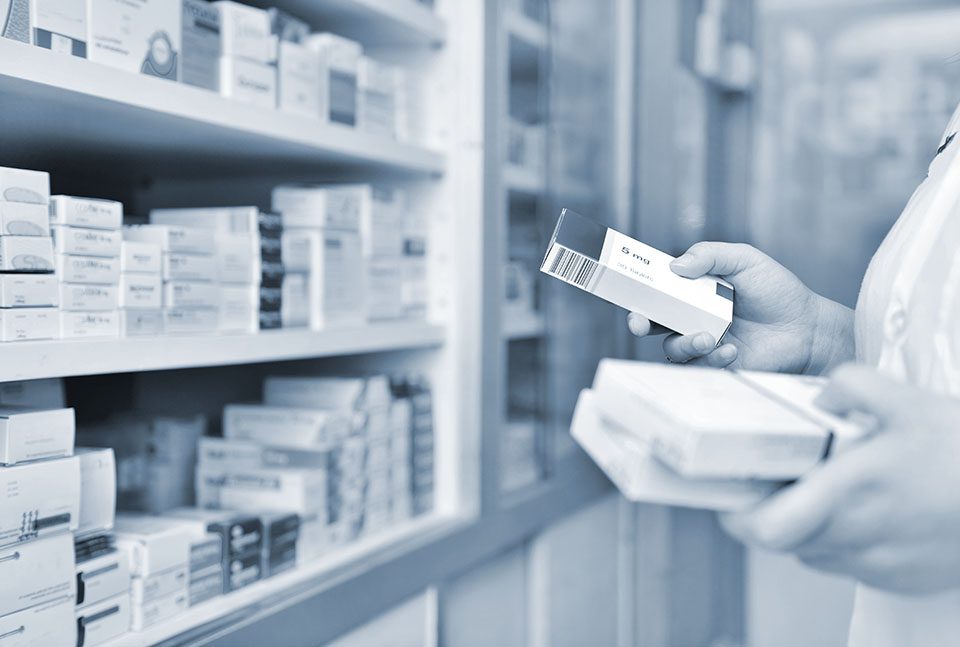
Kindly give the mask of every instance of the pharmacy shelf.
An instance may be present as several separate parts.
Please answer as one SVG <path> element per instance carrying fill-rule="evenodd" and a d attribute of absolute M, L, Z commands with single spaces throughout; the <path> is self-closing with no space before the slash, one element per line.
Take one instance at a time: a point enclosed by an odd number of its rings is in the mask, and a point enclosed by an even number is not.
<path fill-rule="evenodd" d="M 433 348 L 442 345 L 446 339 L 444 327 L 420 323 L 396 323 L 321 331 L 299 330 L 264 331 L 257 334 L 169 336 L 137 338 L 15 342 L 0 345 L 0 382 L 6 382 L 44 378 L 110 374 L 247 364 L 361 354 L 397 350 Z"/>
<path fill-rule="evenodd" d="M 545 175 L 525 167 L 509 163 L 504 166 L 503 173 L 504 182 L 508 190 L 513 192 L 536 196 L 546 193 L 547 188 Z"/>
<path fill-rule="evenodd" d="M 253 0 L 252 4 L 264 7 L 279 7 L 306 21 L 318 30 L 330 31 L 356 40 L 367 46 L 415 46 L 438 47 L 444 44 L 446 37 L 446 24 L 431 8 L 413 0 L 292 0 Z"/>
<path fill-rule="evenodd" d="M 508 340 L 518 340 L 531 339 L 543 336 L 546 332 L 546 325 L 543 316 L 534 312 L 528 312 L 516 315 L 512 313 L 504 316 L 502 328 L 504 338 Z"/>
<path fill-rule="evenodd" d="M 83 59 L 69 57 L 7 39 L 0 39 L 0 110 L 2 114 L 4 156 L 12 159 L 69 165 L 88 169 L 102 163 L 113 169 L 126 168 L 139 175 L 159 174 L 171 177 L 193 177 L 249 168 L 254 162 L 262 173 L 268 173 L 270 163 L 283 164 L 285 173 L 296 167 L 306 172 L 323 168 L 379 170 L 408 175 L 440 176 L 445 168 L 445 155 L 424 148 L 370 135 L 352 128 L 237 102 L 206 90 L 117 69 Z"/>

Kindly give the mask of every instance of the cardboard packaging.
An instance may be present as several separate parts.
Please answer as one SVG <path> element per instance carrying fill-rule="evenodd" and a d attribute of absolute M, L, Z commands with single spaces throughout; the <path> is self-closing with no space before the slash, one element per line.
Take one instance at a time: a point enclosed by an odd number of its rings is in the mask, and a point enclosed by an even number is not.
<path fill-rule="evenodd" d="M 79 524 L 76 533 L 78 537 L 82 537 L 109 531 L 114 527 L 116 507 L 117 488 L 115 455 L 113 448 L 77 448 L 77 455 L 80 465 L 81 491 Z"/>
<path fill-rule="evenodd" d="M 182 0 L 182 53 L 180 65 L 180 81 L 186 84 L 219 92 L 219 59 L 221 47 L 221 25 L 219 9 L 203 0 Z"/>
<path fill-rule="evenodd" d="M 164 323 L 164 331 L 168 334 L 196 334 L 217 332 L 219 327 L 219 315 L 217 309 L 204 309 L 197 308 L 193 309 L 163 309 Z"/>
<path fill-rule="evenodd" d="M 255 583 L 263 578 L 262 565 L 262 554 L 252 552 L 245 555 L 230 559 L 223 569 L 224 587 L 224 593 L 235 591 Z"/>
<path fill-rule="evenodd" d="M 57 275 L 60 281 L 70 283 L 106 285 L 115 285 L 119 282 L 120 272 L 120 262 L 118 258 L 109 258 L 85 256 L 63 255 L 56 255 Z"/>
<path fill-rule="evenodd" d="M 396 105 L 395 92 L 396 86 L 394 68 L 362 55 L 359 61 L 358 70 L 358 127 L 373 135 L 393 139 L 396 131 Z"/>
<path fill-rule="evenodd" d="M 55 339 L 59 337 L 59 325 L 58 312 L 56 308 L 45 307 L 41 308 L 30 308 L 0 309 L 0 341 L 5 342 Z"/>
<path fill-rule="evenodd" d="M 35 647 L 39 645 L 77 645 L 77 627 L 73 597 L 64 596 L 47 603 L 31 607 L 19 612 L 0 617 L 0 636 L 4 636 L 4 647 Z"/>
<path fill-rule="evenodd" d="M 74 409 L 43 409 L 2 406 L 0 410 L 0 465 L 11 465 L 27 461 L 69 456 L 73 453 L 75 434 Z"/>
<path fill-rule="evenodd" d="M 159 310 L 164 304 L 164 285 L 160 275 L 138 274 L 121 274 L 119 288 L 119 307 L 127 309 Z"/>
<path fill-rule="evenodd" d="M 0 236 L 0 272 L 22 272 L 41 273 L 54 271 L 54 260 L 52 239 L 48 237 L 28 236 Z"/>
<path fill-rule="evenodd" d="M 210 532 L 205 532 L 192 541 L 190 547 L 190 562 L 189 569 L 192 580 L 195 573 L 200 573 L 207 570 L 211 567 L 220 567 L 224 560 L 224 554 L 223 540 L 221 536 Z"/>
<path fill-rule="evenodd" d="M 121 251 L 122 235 L 119 230 L 108 230 L 57 225 L 51 228 L 56 254 L 72 254 L 90 256 L 119 257 Z"/>
<path fill-rule="evenodd" d="M 221 57 L 219 65 L 221 85 L 220 92 L 223 96 L 248 104 L 267 109 L 275 109 L 277 100 L 277 70 L 274 66 L 242 58 L 226 57 Z"/>
<path fill-rule="evenodd" d="M 166 0 L 139 0 L 133 3 L 122 0 L 89 0 L 88 20 L 90 34 L 88 55 L 90 59 L 124 70 L 172 80 L 178 80 L 181 52 L 181 17 L 182 9 L 179 3 Z"/>
<path fill-rule="evenodd" d="M 202 437 L 198 445 L 198 464 L 202 467 L 210 467 L 213 471 L 242 470 L 254 470 L 262 468 L 289 468 L 323 470 L 331 470 L 336 452 L 333 448 L 299 448 L 270 445 L 257 442 L 222 438 Z"/>
<path fill-rule="evenodd" d="M 9 382 L 0 384 L 0 404 L 12 407 L 24 407 L 44 409 L 61 409 L 66 407 L 66 400 L 63 380 L 59 378 L 42 379 L 17 382 Z"/>
<path fill-rule="evenodd" d="M 21 545 L 0 549 L 0 573 L 5 584 L 0 590 L 0 616 L 14 613 L 33 606 L 46 604 L 65 596 L 76 597 L 76 580 L 72 537 L 68 532 L 56 535 Z"/>
<path fill-rule="evenodd" d="M 31 40 L 30 9 L 30 0 L 17 0 L 12 2 L 7 2 L 0 10 L 0 38 L 6 38 L 29 44 Z"/>
<path fill-rule="evenodd" d="M 216 259 L 218 280 L 225 284 L 258 284 L 260 280 L 261 266 L 260 260 L 261 254 L 261 239 L 259 234 L 217 234 L 218 248 Z"/>
<path fill-rule="evenodd" d="M 76 566 L 77 592 L 76 605 L 83 608 L 123 594 L 129 595 L 131 580 L 128 556 L 113 548 L 106 554 L 80 562 Z"/>
<path fill-rule="evenodd" d="M 120 296 L 118 288 L 112 285 L 98 285 L 82 284 L 60 283 L 59 287 L 60 291 L 59 301 L 61 309 L 72 311 L 105 311 L 116 310 L 120 303 Z"/>
<path fill-rule="evenodd" d="M 188 593 L 189 604 L 192 607 L 223 594 L 224 590 L 224 579 L 223 568 L 218 564 L 191 575 Z"/>
<path fill-rule="evenodd" d="M 190 281 L 216 281 L 218 277 L 218 269 L 216 256 L 210 255 L 185 254 L 179 253 L 162 254 L 162 276 L 165 281 L 183 280 Z"/>
<path fill-rule="evenodd" d="M 271 32 L 271 19 L 267 11 L 228 0 L 221 0 L 213 3 L 221 13 L 221 56 L 247 60 L 266 65 L 276 63 L 277 39 Z"/>
<path fill-rule="evenodd" d="M 33 274 L 18 273 L 14 274 L 0 274 L 0 308 L 11 308 L 57 306 L 59 302 L 59 294 L 57 278 L 55 274 Z"/>
<path fill-rule="evenodd" d="M 50 201 L 49 174 L 45 172 L 7 167 L 0 167 L 0 201 L 41 205 L 47 205 Z"/>
<path fill-rule="evenodd" d="M 115 527 L 118 547 L 129 551 L 130 557 L 131 573 L 136 577 L 148 577 L 169 570 L 188 567 L 189 559 L 189 548 L 192 535 L 189 529 L 182 524 L 172 520 L 142 515 L 122 514 L 117 516 Z"/>
<path fill-rule="evenodd" d="M 321 86 L 325 91 L 325 101 L 328 112 L 324 117 L 331 122 L 352 126 L 356 126 L 357 114 L 357 78 L 362 47 L 359 43 L 330 33 L 322 33 L 309 36 L 305 44 L 318 54 L 321 61 Z"/>
<path fill-rule="evenodd" d="M 219 286 L 220 330 L 224 332 L 255 332 L 258 327 L 257 290 L 256 285 L 235 285 L 223 284 Z"/>
<path fill-rule="evenodd" d="M 359 184 L 324 185 L 294 184 L 284 184 L 274 188 L 272 194 L 272 209 L 281 214 L 284 228 L 336 229 L 340 230 L 359 231 L 361 212 L 367 185 Z"/>
<path fill-rule="evenodd" d="M 402 296 L 402 284 L 401 263 L 399 258 L 375 258 L 367 260 L 366 285 L 366 308 L 367 320 L 372 322 L 402 319 L 405 315 L 404 304 Z"/>
<path fill-rule="evenodd" d="M 268 376 L 264 383 L 263 397 L 267 404 L 276 406 L 303 407 L 307 406 L 319 409 L 346 411 L 352 410 L 365 411 L 389 407 L 392 401 L 389 380 L 384 376 L 373 376 L 364 378 L 342 377 L 302 377 Z"/>
<path fill-rule="evenodd" d="M 87 26 L 87 6 L 85 0 L 31 0 L 31 10 L 33 26 L 33 43 L 38 46 L 62 54 L 86 58 L 88 50 L 87 41 L 88 37 Z"/>
<path fill-rule="evenodd" d="M 219 285 L 205 282 L 175 281 L 170 281 L 163 284 L 164 308 L 181 308 L 185 309 L 194 308 L 218 307 L 220 300 L 220 294 Z"/>
<path fill-rule="evenodd" d="M 294 42 L 281 41 L 279 45 L 277 105 L 280 111 L 317 119 L 321 113 L 321 62 L 316 52 L 304 46 Z"/>
<path fill-rule="evenodd" d="M 331 230 L 308 231 L 311 258 L 309 283 L 310 325 L 317 330 L 326 328 L 364 325 L 366 321 L 365 277 L 359 236 L 355 232 Z"/>
<path fill-rule="evenodd" d="M 0 235 L 41 236 L 49 236 L 49 207 L 44 204 L 0 201 Z"/>
<path fill-rule="evenodd" d="M 361 198 L 360 217 L 360 230 L 363 247 L 363 254 L 365 258 L 381 257 L 395 259 L 403 254 L 403 219 L 406 202 L 403 192 L 388 186 L 359 185 L 359 194 Z"/>
<path fill-rule="evenodd" d="M 63 458 L 20 464 L 0 470 L 0 546 L 7 546 L 67 531 L 75 531 L 78 527 L 80 500 L 80 483 L 79 462 L 76 457 Z"/>
<path fill-rule="evenodd" d="M 189 606 L 188 593 L 184 591 L 179 593 L 152 601 L 143 605 L 132 605 L 131 628 L 135 631 L 141 631 L 149 627 L 170 619 L 186 610 Z"/>
<path fill-rule="evenodd" d="M 129 593 L 123 593 L 109 599 L 94 603 L 76 612 L 77 644 L 81 647 L 94 647 L 105 644 L 129 631 L 131 624 L 131 609 Z"/>
<path fill-rule="evenodd" d="M 309 276 L 304 274 L 286 274 L 283 280 L 281 292 L 281 314 L 282 328 L 303 328 L 310 325 L 311 310 L 310 303 L 310 285 Z"/>
<path fill-rule="evenodd" d="M 295 540 L 293 542 L 282 544 L 275 547 L 272 551 L 264 553 L 262 557 L 262 577 L 267 578 L 275 576 L 293 569 L 297 566 L 297 544 Z"/>
<path fill-rule="evenodd" d="M 162 310 L 138 310 L 126 309 L 119 312 L 120 318 L 120 332 L 122 337 L 131 337 L 157 335 L 163 334 L 164 330 L 164 314 Z"/>
<path fill-rule="evenodd" d="M 212 256 L 215 251 L 215 244 L 213 234 L 210 230 L 197 227 L 189 227 L 152 224 L 148 225 L 133 225 L 124 227 L 123 232 L 124 239 L 139 242 L 146 242 L 160 245 L 164 254 L 174 253 L 195 254 Z"/>
<path fill-rule="evenodd" d="M 160 245 L 123 240 L 121 247 L 121 273 L 126 274 L 154 274 L 159 275 L 162 271 L 162 251 Z"/>
<path fill-rule="evenodd" d="M 134 577 L 131 581 L 130 593 L 132 603 L 137 606 L 143 606 L 151 602 L 177 594 L 186 592 L 189 584 L 188 567 L 184 565 L 153 574 L 148 577 Z"/>
<path fill-rule="evenodd" d="M 272 510 L 324 517 L 327 513 L 327 490 L 328 474 L 322 471 L 285 468 L 217 471 L 212 468 L 200 467 L 197 473 L 197 495 L 199 504 L 209 507 L 254 512 L 262 510 Z"/>
<path fill-rule="evenodd" d="M 66 226 L 113 230 L 118 229 L 122 226 L 123 212 L 123 204 L 117 201 L 59 195 L 50 196 L 49 216 L 51 226 Z"/>
<path fill-rule="evenodd" d="M 707 276 L 692 280 L 677 275 L 669 268 L 673 257 L 565 208 L 561 213 L 541 267 L 541 271 L 623 308 L 642 314 L 651 320 L 681 334 L 710 333 L 719 344 L 732 322 L 734 291 L 732 285 L 718 278 Z"/>
<path fill-rule="evenodd" d="M 89 536 L 74 536 L 74 545 L 78 563 L 97 558 L 101 556 L 110 554 L 116 550 L 116 544 L 115 537 L 110 533 L 105 533 L 101 532 L 88 535 Z"/>
<path fill-rule="evenodd" d="M 114 337 L 120 337 L 119 312 L 115 310 L 99 312 L 78 312 L 60 311 L 60 337 L 64 339 Z"/>
<path fill-rule="evenodd" d="M 258 233 L 260 214 L 259 209 L 253 205 L 242 207 L 185 208 L 177 209 L 153 209 L 150 213 L 150 220 L 152 224 L 186 227 L 198 227 L 211 230 L 217 233 L 230 234 L 241 234 L 252 235 Z"/>
<path fill-rule="evenodd" d="M 223 417 L 224 436 L 229 439 L 249 440 L 278 446 L 309 447 L 320 445 L 327 445 L 342 439 L 350 433 L 353 423 L 351 417 L 338 412 L 313 409 L 245 404 L 230 404 L 225 407 Z"/>

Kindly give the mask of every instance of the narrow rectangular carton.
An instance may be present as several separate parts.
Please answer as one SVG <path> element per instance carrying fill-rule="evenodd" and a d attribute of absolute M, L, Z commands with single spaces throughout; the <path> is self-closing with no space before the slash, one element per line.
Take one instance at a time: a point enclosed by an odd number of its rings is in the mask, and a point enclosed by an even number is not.
<path fill-rule="evenodd" d="M 76 456 L 21 464 L 0 470 L 0 546 L 12 545 L 65 531 L 73 531 L 78 528 L 80 500 L 80 481 L 79 462 Z"/>
<path fill-rule="evenodd" d="M 164 332 L 164 315 L 163 311 L 159 309 L 153 310 L 143 310 L 125 309 L 120 311 L 120 328 L 121 336 L 128 337 L 159 335 Z"/>
<path fill-rule="evenodd" d="M 122 233 L 118 230 L 109 230 L 58 225 L 51 227 L 56 254 L 73 254 L 89 256 L 116 257 L 120 256 L 122 240 Z"/>
<path fill-rule="evenodd" d="M 74 410 L 68 408 L 47 410 L 35 408 L 0 406 L 0 464 L 9 465 L 34 460 L 70 456 L 73 452 L 75 433 L 75 425 Z"/>
<path fill-rule="evenodd" d="M 162 270 L 162 251 L 159 245 L 151 243 L 146 243 L 124 240 L 121 247 L 121 272 L 125 274 L 160 274 Z"/>
<path fill-rule="evenodd" d="M 117 201 L 60 195 L 50 197 L 50 224 L 112 230 L 118 229 L 122 226 L 123 212 L 123 204 Z"/>
<path fill-rule="evenodd" d="M 119 314 L 117 310 L 97 312 L 80 312 L 60 311 L 60 337 L 64 339 L 114 337 L 120 337 Z"/>
<path fill-rule="evenodd" d="M 118 547 L 128 550 L 130 554 L 131 573 L 138 577 L 146 577 L 172 569 L 186 566 L 189 562 L 189 547 L 192 536 L 191 531 L 182 524 L 171 520 L 141 515 L 122 514 L 117 517 L 115 527 Z"/>
<path fill-rule="evenodd" d="M 228 57 L 221 57 L 219 65 L 221 83 L 220 92 L 223 96 L 245 103 L 266 109 L 274 109 L 276 105 L 277 89 L 277 69 L 271 65 L 240 58 Z"/>
<path fill-rule="evenodd" d="M 59 294 L 57 278 L 55 274 L 34 274 L 17 273 L 13 274 L 0 274 L 0 308 L 12 308 L 54 306 L 59 304 Z"/>
<path fill-rule="evenodd" d="M 86 0 L 31 0 L 30 4 L 33 27 L 33 44 L 60 54 L 70 55 L 86 59 L 88 50 L 87 5 Z"/>
<path fill-rule="evenodd" d="M 339 412 L 289 407 L 239 404 L 232 404 L 225 407 L 223 418 L 224 437 L 231 439 L 249 440 L 282 446 L 305 447 L 325 445 L 341 439 L 350 433 L 352 422 L 349 416 Z"/>
<path fill-rule="evenodd" d="M 41 273 L 55 271 L 54 255 L 52 238 L 37 236 L 0 236 L 0 272 L 18 272 Z"/>
<path fill-rule="evenodd" d="M 77 627 L 73 597 L 64 596 L 47 603 L 31 607 L 19 612 L 0 617 L 0 636 L 5 636 L 6 647 L 33 647 L 39 645 L 77 645 Z"/>
<path fill-rule="evenodd" d="M 46 204 L 0 201 L 0 235 L 45 236 L 49 235 L 49 208 Z"/>
<path fill-rule="evenodd" d="M 131 622 L 131 609 L 129 593 L 125 592 L 108 599 L 93 603 L 76 612 L 76 623 L 79 634 L 79 644 L 83 647 L 95 647 L 106 643 L 125 634 L 130 630 Z"/>
<path fill-rule="evenodd" d="M 116 310 L 120 303 L 120 296 L 118 288 L 114 285 L 76 284 L 63 282 L 59 284 L 60 293 L 59 300 L 61 309 L 72 311 L 105 311 Z"/>
<path fill-rule="evenodd" d="M 119 289 L 119 304 L 122 309 L 137 309 L 156 310 L 163 307 L 163 283 L 159 274 L 152 275 L 148 274 L 121 274 Z"/>
<path fill-rule="evenodd" d="M 118 258 L 111 258 L 69 255 L 56 255 L 57 273 L 60 282 L 106 285 L 117 285 L 120 275 L 120 262 Z"/>
<path fill-rule="evenodd" d="M 115 454 L 112 448 L 82 448 L 77 448 L 77 455 L 80 465 L 81 490 L 79 527 L 76 532 L 78 537 L 88 536 L 109 531 L 114 527 L 115 520 L 117 489 L 117 475 Z"/>
<path fill-rule="evenodd" d="M 69 532 L 55 535 L 21 545 L 0 549 L 0 571 L 3 577 L 4 586 L 0 587 L 0 616 L 14 613 L 33 606 L 45 604 L 65 596 L 76 597 L 76 583 L 73 540 Z"/>
<path fill-rule="evenodd" d="M 76 603 L 78 607 L 84 607 L 123 594 L 129 594 L 131 578 L 127 553 L 114 549 L 105 554 L 78 563 L 76 568 L 77 578 L 77 594 Z"/>
<path fill-rule="evenodd" d="M 165 281 L 177 280 L 200 281 L 214 281 L 218 280 L 217 258 L 213 255 L 206 255 L 175 253 L 164 253 L 162 259 L 162 276 Z"/>
<path fill-rule="evenodd" d="M 179 3 L 171 0 L 138 0 L 134 3 L 123 0 L 88 0 L 89 44 L 88 57 L 92 60 L 130 72 L 163 78 L 175 81 L 179 79 L 179 66 L 181 58 L 181 30 L 182 8 Z"/>
<path fill-rule="evenodd" d="M 219 9 L 203 0 L 182 0 L 182 53 L 180 75 L 180 81 L 186 84 L 214 91 L 219 91 L 219 59 L 221 47 L 221 25 Z"/>
<path fill-rule="evenodd" d="M 0 167 L 0 201 L 41 205 L 47 205 L 50 201 L 49 174 L 45 172 L 5 167 Z"/>
<path fill-rule="evenodd" d="M 0 341 L 5 342 L 55 339 L 59 337 L 59 324 L 58 309 L 50 307 L 0 309 Z"/>
<path fill-rule="evenodd" d="M 213 232 L 205 228 L 149 224 L 151 225 L 133 225 L 125 227 L 123 231 L 124 239 L 139 242 L 147 242 L 159 245 L 164 253 L 182 253 L 212 255 L 215 250 Z"/>

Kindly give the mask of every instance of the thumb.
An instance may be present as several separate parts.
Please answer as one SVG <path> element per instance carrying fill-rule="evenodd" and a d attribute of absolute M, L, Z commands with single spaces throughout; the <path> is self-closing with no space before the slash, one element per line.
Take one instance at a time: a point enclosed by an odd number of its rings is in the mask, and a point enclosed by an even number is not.
<path fill-rule="evenodd" d="M 760 252 L 749 245 L 717 242 L 701 242 L 694 245 L 670 264 L 672 270 L 677 274 L 684 277 L 694 279 L 708 274 L 724 277 L 734 275 L 755 264 Z"/>
<path fill-rule="evenodd" d="M 910 398 L 910 386 L 897 382 L 866 366 L 848 364 L 837 369 L 831 376 L 830 380 L 814 403 L 826 411 L 841 416 L 847 416 L 851 414 L 866 414 L 882 421 L 888 421 L 900 410 L 905 400 Z"/>

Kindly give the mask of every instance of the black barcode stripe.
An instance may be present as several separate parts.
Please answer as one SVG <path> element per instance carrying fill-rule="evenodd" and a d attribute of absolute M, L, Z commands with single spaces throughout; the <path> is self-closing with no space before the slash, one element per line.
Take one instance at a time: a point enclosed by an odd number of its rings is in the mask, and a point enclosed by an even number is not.
<path fill-rule="evenodd" d="M 564 248 L 558 247 L 548 272 L 585 290 L 599 267 L 597 262 L 581 254 Z"/>

